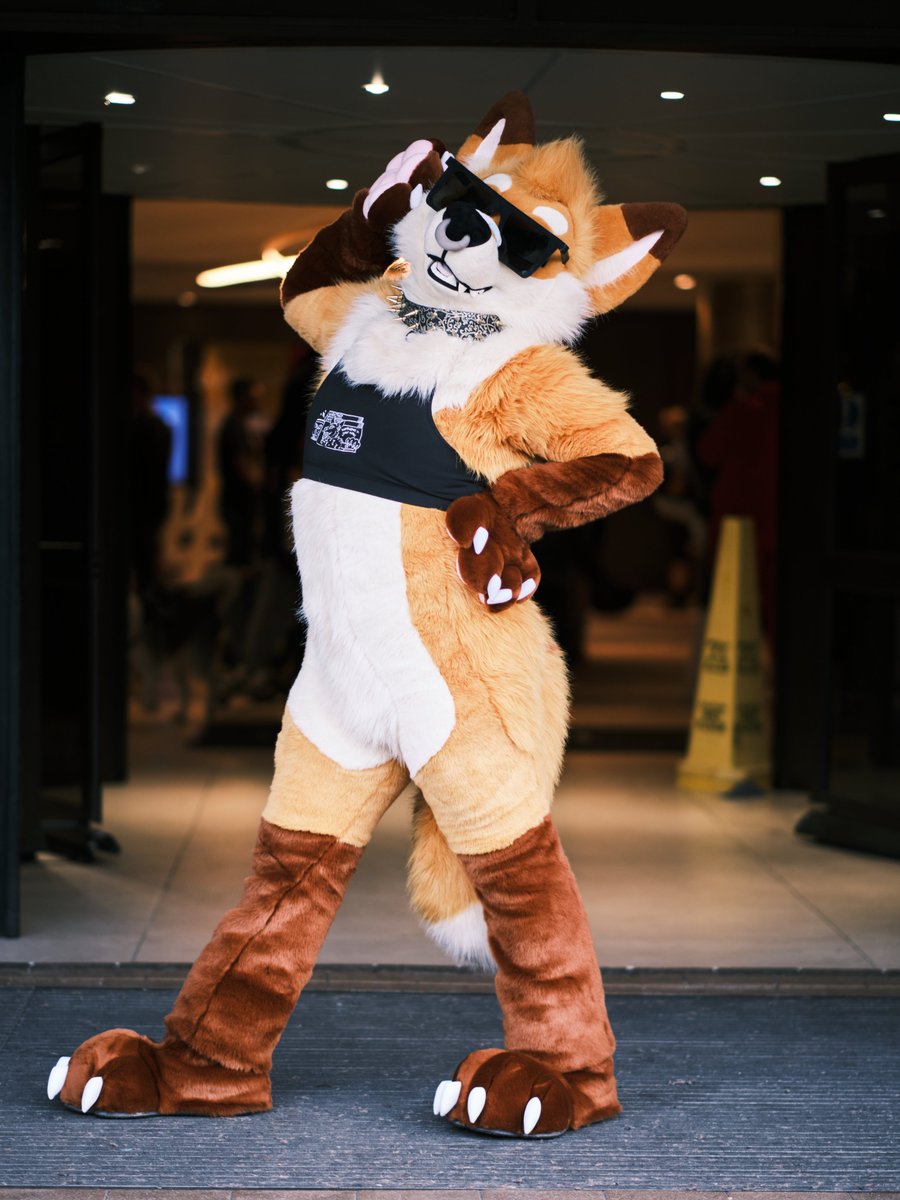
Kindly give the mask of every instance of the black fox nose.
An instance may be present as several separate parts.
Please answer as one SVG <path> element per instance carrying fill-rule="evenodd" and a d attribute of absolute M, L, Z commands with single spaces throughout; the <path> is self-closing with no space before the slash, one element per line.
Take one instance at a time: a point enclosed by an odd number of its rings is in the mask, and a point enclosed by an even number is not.
<path fill-rule="evenodd" d="M 458 250 L 466 247 L 480 245 L 489 240 L 491 234 L 486 221 L 474 206 L 464 201 L 453 201 L 445 210 L 445 215 L 435 232 L 435 237 L 443 250 Z"/>

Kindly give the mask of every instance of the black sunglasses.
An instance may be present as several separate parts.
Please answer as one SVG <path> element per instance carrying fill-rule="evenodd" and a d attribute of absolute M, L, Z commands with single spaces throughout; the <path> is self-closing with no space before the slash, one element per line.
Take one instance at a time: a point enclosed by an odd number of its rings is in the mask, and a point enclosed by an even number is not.
<path fill-rule="evenodd" d="M 545 264 L 556 251 L 560 252 L 563 264 L 569 260 L 569 246 L 496 192 L 486 183 L 455 159 L 449 158 L 445 171 L 426 195 L 427 204 L 438 212 L 454 202 L 461 201 L 470 204 L 489 216 L 497 217 L 502 240 L 498 248 L 499 261 L 522 277 L 528 277 Z"/>

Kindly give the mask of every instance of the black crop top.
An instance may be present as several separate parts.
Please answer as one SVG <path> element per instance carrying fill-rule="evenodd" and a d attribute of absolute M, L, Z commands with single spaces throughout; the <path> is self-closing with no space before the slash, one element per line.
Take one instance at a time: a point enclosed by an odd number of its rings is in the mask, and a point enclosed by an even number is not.
<path fill-rule="evenodd" d="M 431 412 L 431 402 L 412 392 L 386 397 L 370 384 L 353 385 L 346 379 L 340 364 L 330 372 L 315 395 L 308 415 L 304 448 L 303 477 L 331 485 L 421 507 L 446 509 L 455 499 L 484 490 L 486 482 L 467 467 L 437 429 Z"/>

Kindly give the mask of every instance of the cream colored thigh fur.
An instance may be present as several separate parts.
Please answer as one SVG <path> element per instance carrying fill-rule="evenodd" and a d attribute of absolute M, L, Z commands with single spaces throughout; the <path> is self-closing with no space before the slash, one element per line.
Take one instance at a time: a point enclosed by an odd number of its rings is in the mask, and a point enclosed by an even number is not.
<path fill-rule="evenodd" d="M 409 777 L 406 768 L 394 760 L 362 770 L 348 770 L 327 757 L 298 729 L 290 713 L 286 710 L 276 747 L 274 776 L 267 804 L 262 815 L 266 821 L 281 828 L 333 836 L 350 845 L 361 847 L 367 844 L 380 818 L 406 785 Z"/>
<path fill-rule="evenodd" d="M 428 805 L 419 811 L 409 878 L 412 901 L 430 933 L 460 961 L 485 961 L 487 953 L 482 918 L 467 882 L 462 879 L 456 854 L 484 854 L 507 846 L 546 817 L 560 770 L 568 719 L 568 683 L 563 659 L 540 608 L 530 600 L 499 615 L 490 613 L 460 582 L 455 570 L 455 546 L 446 534 L 442 511 L 403 507 L 402 540 L 410 614 L 424 644 L 451 691 L 457 722 L 445 745 L 413 776 Z"/>

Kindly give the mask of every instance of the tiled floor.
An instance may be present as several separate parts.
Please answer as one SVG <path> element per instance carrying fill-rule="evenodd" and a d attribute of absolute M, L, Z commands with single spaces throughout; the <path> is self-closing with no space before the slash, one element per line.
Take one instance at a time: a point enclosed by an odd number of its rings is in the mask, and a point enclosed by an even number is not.
<path fill-rule="evenodd" d="M 613 966 L 714 967 L 900 968 L 900 863 L 809 843 L 794 836 L 793 826 L 806 805 L 804 796 L 785 793 L 741 801 L 680 792 L 674 787 L 674 755 L 578 754 L 569 755 L 556 805 L 556 820 L 583 891 L 601 962 Z M 271 770 L 270 750 L 188 749 L 183 732 L 163 719 L 143 723 L 134 734 L 131 783 L 106 789 L 104 825 L 122 842 L 123 855 L 88 866 L 43 856 L 23 869 L 24 936 L 0 943 L 2 962 L 188 962 L 195 957 L 215 923 L 240 892 Z M 627 725 L 642 715 L 646 723 L 674 727 L 686 717 L 696 617 L 680 612 L 661 624 L 658 612 L 640 608 L 627 616 L 594 623 L 591 652 L 608 665 L 606 692 L 592 674 L 580 694 L 576 715 L 581 722 Z M 403 797 L 383 819 L 322 952 L 321 962 L 427 964 L 447 961 L 423 936 L 405 903 L 404 864 L 408 848 L 409 805 Z M 655 671 L 653 697 L 646 692 L 650 667 Z"/>

